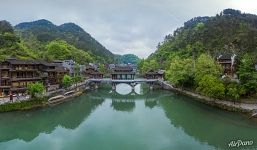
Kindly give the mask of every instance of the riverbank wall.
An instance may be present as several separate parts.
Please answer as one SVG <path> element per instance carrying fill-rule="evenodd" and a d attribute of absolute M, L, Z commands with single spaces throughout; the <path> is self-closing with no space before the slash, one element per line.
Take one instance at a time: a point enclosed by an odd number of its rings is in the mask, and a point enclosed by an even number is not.
<path fill-rule="evenodd" d="M 171 85 L 170 84 L 163 81 L 162 88 L 166 90 L 172 91 L 176 93 L 188 96 L 192 98 L 197 101 L 213 106 L 221 109 L 230 111 L 242 113 L 247 115 L 250 117 L 257 117 L 256 115 L 257 109 L 257 103 L 255 102 L 249 102 L 245 103 L 241 102 L 236 102 L 223 100 L 211 98 L 194 92 L 179 88 L 176 88 Z"/>
<path fill-rule="evenodd" d="M 0 106 L 0 113 L 8 112 L 13 111 L 22 111 L 36 109 L 51 106 L 60 104 L 70 100 L 72 100 L 72 98 L 80 96 L 87 91 L 88 88 L 86 88 L 82 86 L 78 86 L 76 87 L 72 87 L 64 91 L 62 90 L 58 90 L 47 94 L 42 97 L 37 98 L 29 99 L 25 101 L 19 101 L 12 103 L 8 103 L 1 105 Z M 74 93 L 73 93 L 55 101 L 50 102 L 48 99 L 57 95 L 64 95 L 65 92 L 67 92 L 71 91 L 74 90 Z"/>

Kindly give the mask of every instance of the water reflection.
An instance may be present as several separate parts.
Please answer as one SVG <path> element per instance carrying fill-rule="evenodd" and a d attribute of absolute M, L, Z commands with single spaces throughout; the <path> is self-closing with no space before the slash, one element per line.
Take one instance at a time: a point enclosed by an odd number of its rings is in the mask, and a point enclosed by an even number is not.
<path fill-rule="evenodd" d="M 0 115 L 0 142 L 7 141 L 15 139 L 21 139 L 25 141 L 31 141 L 41 133 L 45 133 L 49 134 L 58 126 L 69 129 L 74 129 L 78 127 L 82 123 L 84 119 L 86 119 L 95 108 L 103 102 L 103 100 L 84 100 L 81 98 L 77 98 L 76 101 L 72 101 L 67 103 L 52 107 L 39 110 L 28 111 L 24 112 L 17 112 L 5 113 Z"/>
<path fill-rule="evenodd" d="M 179 95 L 166 91 L 159 90 L 149 91 L 147 87 L 141 84 L 139 94 L 131 95 L 124 95 L 114 92 L 110 92 L 110 87 L 104 88 L 88 93 L 81 97 L 76 98 L 72 101 L 56 106 L 48 108 L 26 112 L 16 112 L 0 114 L 0 145 L 1 150 L 1 144 L 11 145 L 12 143 L 4 142 L 13 140 L 13 143 L 17 142 L 12 139 L 19 139 L 28 141 L 20 144 L 33 144 L 32 140 L 36 138 L 38 142 L 44 144 L 46 143 L 39 134 L 42 133 L 47 133 L 50 140 L 54 140 L 58 132 L 54 132 L 58 126 L 59 131 L 63 131 L 63 128 L 70 129 L 64 133 L 65 137 L 61 134 L 58 140 L 62 141 L 64 146 L 68 145 L 67 149 L 77 149 L 73 147 L 88 149 L 116 149 L 122 149 L 122 147 L 127 147 L 127 149 L 149 149 L 153 150 L 158 149 L 228 149 L 228 143 L 232 140 L 253 140 L 256 148 L 257 136 L 257 124 L 241 116 L 231 113 L 222 111 L 191 100 L 187 97 Z"/>
<path fill-rule="evenodd" d="M 156 105 L 157 107 L 158 102 L 157 104 L 157 100 L 147 100 L 146 98 L 145 103 L 145 107 L 151 108 L 151 109 L 155 107 Z"/>
<path fill-rule="evenodd" d="M 233 140 L 237 141 L 238 140 L 251 140 L 255 143 L 252 147 L 257 147 L 256 143 L 257 141 L 257 124 L 251 120 L 248 119 L 242 116 L 216 109 L 194 101 L 188 100 L 190 98 L 179 95 L 175 95 L 166 100 L 164 99 L 159 101 L 159 103 L 164 110 L 167 117 L 170 121 L 171 125 L 177 128 L 182 128 L 184 132 L 202 143 L 206 143 L 220 149 L 228 149 L 228 143 Z M 246 147 L 251 149 L 251 147 Z M 241 147 L 237 149 L 241 149 Z"/>
<path fill-rule="evenodd" d="M 132 112 L 136 106 L 135 100 L 121 100 L 123 101 L 119 100 L 112 100 L 111 106 L 112 106 L 114 110 L 121 111 L 123 111 Z"/>

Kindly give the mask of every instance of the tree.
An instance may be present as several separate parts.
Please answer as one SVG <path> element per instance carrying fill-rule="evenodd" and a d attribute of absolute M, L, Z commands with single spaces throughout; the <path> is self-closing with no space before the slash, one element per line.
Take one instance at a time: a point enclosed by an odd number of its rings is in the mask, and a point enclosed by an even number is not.
<path fill-rule="evenodd" d="M 29 94 L 30 94 L 32 98 L 37 97 L 35 96 L 42 94 L 45 90 L 45 88 L 43 84 L 44 83 L 38 82 L 34 83 L 28 85 L 28 89 L 27 90 Z"/>
<path fill-rule="evenodd" d="M 149 71 L 152 70 L 157 70 L 159 67 L 159 65 L 155 59 L 151 59 L 149 60 L 143 61 L 142 70 L 141 68 L 141 73 L 144 74 Z"/>
<path fill-rule="evenodd" d="M 51 41 L 46 47 L 45 58 L 49 60 L 60 59 L 58 60 L 72 59 L 79 63 L 83 64 L 88 63 L 92 61 L 94 61 L 93 60 L 92 56 L 88 53 L 79 49 L 78 49 L 72 45 L 68 44 L 66 41 L 60 40 L 53 40 L 55 41 Z"/>
<path fill-rule="evenodd" d="M 222 69 L 220 65 L 218 65 L 212 57 L 206 54 L 201 54 L 197 60 L 196 62 L 195 79 L 198 83 L 201 80 L 204 75 L 211 75 L 215 77 L 219 77 L 221 75 L 221 71 Z"/>
<path fill-rule="evenodd" d="M 120 56 L 120 59 L 121 63 L 126 64 L 130 63 L 131 64 L 137 64 L 140 60 L 141 59 L 137 56 L 133 54 L 127 54 Z"/>
<path fill-rule="evenodd" d="M 107 71 L 104 64 L 100 64 L 99 67 L 99 71 L 102 73 L 106 73 Z"/>
<path fill-rule="evenodd" d="M 192 84 L 193 78 L 193 60 L 191 59 L 182 59 L 178 57 L 175 57 L 172 61 L 170 65 L 170 66 L 166 72 L 166 78 L 171 82 L 176 85 L 184 87 L 182 86 L 187 83 Z"/>
<path fill-rule="evenodd" d="M 237 73 L 240 81 L 241 87 L 242 85 L 245 90 L 245 94 L 250 95 L 254 93 L 256 93 L 257 89 L 257 72 L 254 67 L 254 63 L 253 60 L 250 55 L 246 54 L 245 54 L 242 59 L 239 66 Z"/>
<path fill-rule="evenodd" d="M 64 60 L 65 59 L 70 59 L 71 57 L 71 53 L 66 42 L 64 41 L 58 40 L 57 40 L 50 42 L 46 47 L 47 52 L 47 56 L 51 56 L 54 59 Z"/>
<path fill-rule="evenodd" d="M 153 60 L 150 60 L 149 65 L 152 70 L 156 70 L 159 69 L 159 65 L 155 59 L 151 59 Z"/>
<path fill-rule="evenodd" d="M 68 75 L 66 75 L 63 77 L 62 84 L 66 89 L 70 86 L 72 85 L 72 78 Z"/>
<path fill-rule="evenodd" d="M 198 84 L 198 86 L 196 90 L 203 94 L 204 95 L 209 96 L 207 97 L 219 98 L 223 98 L 225 95 L 225 87 L 222 81 L 216 77 L 212 75 L 204 75 L 200 80 Z"/>
<path fill-rule="evenodd" d="M 233 83 L 231 83 L 226 87 L 226 91 L 227 89 L 226 95 L 234 100 L 238 100 L 241 96 L 241 95 L 245 93 L 245 89 L 241 86 L 239 84 L 235 83 L 231 82 Z"/>

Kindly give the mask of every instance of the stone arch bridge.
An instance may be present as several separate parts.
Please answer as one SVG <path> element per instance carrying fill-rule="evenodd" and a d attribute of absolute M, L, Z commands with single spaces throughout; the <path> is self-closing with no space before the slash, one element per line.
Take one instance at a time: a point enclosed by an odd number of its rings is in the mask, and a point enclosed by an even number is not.
<path fill-rule="evenodd" d="M 114 90 L 116 89 L 116 85 L 122 83 L 124 83 L 130 85 L 132 88 L 133 91 L 136 85 L 141 83 L 145 83 L 149 84 L 151 90 L 152 88 L 153 90 L 153 86 L 156 84 L 157 84 L 163 87 L 165 86 L 169 86 L 170 88 L 174 88 L 173 87 L 162 80 L 156 79 L 149 79 L 141 78 L 130 80 L 119 80 L 107 78 L 97 79 L 92 79 L 94 78 L 90 79 L 89 79 L 85 81 L 85 85 L 88 86 L 93 83 L 96 87 L 97 89 L 100 83 L 110 84 L 112 85 L 112 89 Z"/>

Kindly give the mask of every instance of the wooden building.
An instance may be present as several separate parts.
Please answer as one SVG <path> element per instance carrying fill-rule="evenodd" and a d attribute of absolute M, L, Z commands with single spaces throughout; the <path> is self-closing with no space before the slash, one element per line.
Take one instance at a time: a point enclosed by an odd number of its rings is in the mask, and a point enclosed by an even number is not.
<path fill-rule="evenodd" d="M 95 67 L 88 65 L 90 66 L 86 66 L 85 73 L 84 73 L 86 78 L 92 78 L 99 79 L 103 78 L 103 73 L 99 72 Z"/>
<path fill-rule="evenodd" d="M 0 95 L 8 95 L 10 92 L 15 93 L 22 93 L 26 92 L 27 88 L 28 85 L 32 83 L 38 82 L 42 82 L 45 86 L 47 88 L 53 85 L 59 85 L 60 81 L 60 77 L 61 79 L 67 72 L 68 71 L 63 68 L 58 68 L 60 67 L 53 65 L 55 64 L 48 63 L 44 61 L 30 60 L 29 60 L 8 59 L 0 63 Z"/>
<path fill-rule="evenodd" d="M 149 71 L 145 74 L 145 78 L 148 79 L 163 79 L 164 77 L 164 70 L 160 70 L 154 71 L 155 70 L 151 70 Z"/>
<path fill-rule="evenodd" d="M 220 55 L 217 59 L 217 61 L 223 68 L 223 73 L 225 76 L 234 77 L 235 75 L 235 59 L 236 55 L 234 54 L 222 54 L 224 55 Z"/>
<path fill-rule="evenodd" d="M 117 66 L 114 68 L 112 74 L 111 72 L 111 77 L 112 79 L 123 80 L 134 80 L 135 74 L 135 72 L 134 72 L 132 67 L 127 65 L 125 66 Z"/>

